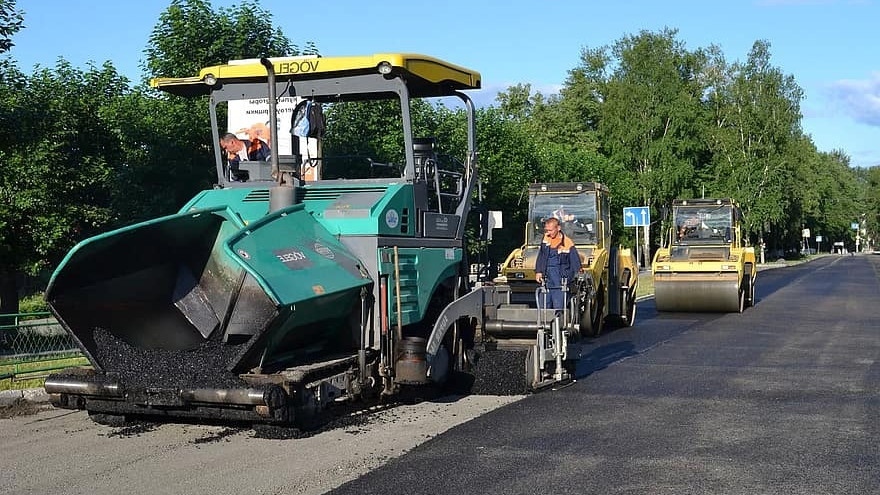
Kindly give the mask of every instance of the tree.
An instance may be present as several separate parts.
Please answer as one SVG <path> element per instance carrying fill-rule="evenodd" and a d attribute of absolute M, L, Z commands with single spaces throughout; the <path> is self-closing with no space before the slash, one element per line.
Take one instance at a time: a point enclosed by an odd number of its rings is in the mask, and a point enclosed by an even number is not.
<path fill-rule="evenodd" d="M 0 59 L 0 161 L 4 162 L 11 145 L 17 135 L 15 117 L 16 109 L 9 105 L 22 84 L 23 76 L 8 60 Z M 16 8 L 16 0 L 0 0 L 0 56 L 15 46 L 11 38 L 22 28 L 23 16 Z M 5 258 L 11 254 L 15 238 L 12 228 L 15 220 L 12 215 L 10 206 L 13 201 L 13 191 L 0 182 L 0 257 Z M 18 311 L 18 294 L 16 280 L 16 271 L 9 266 L 13 263 L 4 264 L 0 263 L 0 314 L 14 313 Z M 0 175 L 0 181 L 4 176 Z"/>
<path fill-rule="evenodd" d="M 612 158 L 633 167 L 638 172 L 643 204 L 651 206 L 667 204 L 674 198 L 692 194 L 694 170 L 702 155 L 700 128 L 700 99 L 702 88 L 695 75 L 700 69 L 700 54 L 687 52 L 681 43 L 675 39 L 676 30 L 665 30 L 658 34 L 643 32 L 638 37 L 626 37 L 615 45 L 613 50 L 619 65 L 608 85 L 606 105 L 604 105 L 600 125 L 601 134 Z"/>
<path fill-rule="evenodd" d="M 567 130 L 559 137 L 583 149 L 600 150 L 600 138 L 598 134 L 603 105 L 606 100 L 609 66 L 611 62 L 607 47 L 594 49 L 582 48 L 579 65 L 569 71 L 568 76 L 560 92 L 561 98 L 558 107 L 560 117 L 565 124 L 559 126 Z"/>
<path fill-rule="evenodd" d="M 802 134 L 800 127 L 800 104 L 803 94 L 792 76 L 786 76 L 770 63 L 770 43 L 758 40 L 753 46 L 745 63 L 727 66 L 718 58 L 710 66 L 714 75 L 707 99 L 712 112 L 712 126 L 708 135 L 708 144 L 711 151 L 715 192 L 736 198 L 744 209 L 746 233 L 756 233 L 762 239 L 764 230 L 771 225 L 784 225 L 801 205 L 795 204 L 796 198 L 791 192 L 801 190 L 804 183 L 791 180 L 799 176 L 798 167 L 806 157 L 804 150 L 797 142 Z"/>
<path fill-rule="evenodd" d="M 14 45 L 12 38 L 23 26 L 23 15 L 20 11 L 16 10 L 16 0 L 0 0 L 0 55 L 10 50 Z"/>
<path fill-rule="evenodd" d="M 146 59 L 143 67 L 148 77 L 185 77 L 197 74 L 203 67 L 225 63 L 230 60 L 239 59 L 301 55 L 300 49 L 272 25 L 272 14 L 249 0 L 214 12 L 208 0 L 173 0 L 168 9 L 162 13 L 150 36 L 148 47 L 145 51 Z M 317 54 L 317 49 L 310 43 L 305 54 Z"/>
<path fill-rule="evenodd" d="M 551 182 L 569 182 L 590 181 L 603 183 L 612 191 L 612 209 L 633 204 L 638 196 L 633 179 L 633 175 L 601 153 L 596 127 L 599 121 L 599 110 L 605 85 L 597 75 L 595 60 L 602 61 L 601 57 L 590 58 L 596 52 L 584 52 L 585 63 L 593 64 L 588 68 L 572 70 L 560 96 L 554 94 L 546 98 L 540 93 L 532 95 L 530 85 L 516 85 L 497 95 L 500 106 L 498 116 L 520 130 L 515 134 L 521 137 L 529 148 L 534 150 L 533 158 L 536 162 L 533 180 Z M 613 227 L 620 241 L 630 242 L 631 233 L 622 228 L 622 216 L 613 216 L 615 223 Z M 520 196 L 525 187 L 523 182 L 516 186 Z M 517 243 L 522 241 L 521 231 L 516 237 Z"/>
<path fill-rule="evenodd" d="M 864 188 L 864 211 L 866 228 L 868 237 L 876 251 L 880 232 L 880 166 L 875 166 L 865 169 L 861 168 L 856 170 L 857 175 Z"/>
<path fill-rule="evenodd" d="M 35 275 L 56 264 L 77 241 L 111 228 L 174 212 L 197 191 L 210 186 L 214 171 L 210 129 L 205 99 L 188 100 L 155 93 L 143 85 L 133 90 L 129 81 L 118 74 L 110 63 L 80 71 L 62 59 L 50 71 L 42 70 L 27 78 L 11 64 L 3 65 L 0 81 L 0 159 L 5 164 L 0 170 L 0 313 L 16 313 L 18 296 L 17 283 L 22 274 Z M 145 70 L 157 76 L 192 76 L 202 67 L 231 59 L 298 54 L 297 50 L 281 32 L 272 27 L 270 15 L 249 1 L 215 14 L 204 0 L 175 0 L 162 16 L 150 39 Z M 9 38 L 22 24 L 12 1 L 0 0 L 0 41 L 11 47 Z M 313 44 L 306 44 L 311 53 L 318 53 Z"/>
<path fill-rule="evenodd" d="M 618 167 L 628 171 L 639 192 L 635 204 L 645 205 L 659 211 L 677 197 L 693 197 L 697 167 L 706 160 L 707 153 L 703 140 L 703 111 L 701 101 L 703 85 L 698 76 L 706 59 L 702 51 L 690 52 L 676 38 L 677 30 L 665 29 L 658 33 L 643 31 L 635 36 L 626 36 L 609 48 L 583 51 L 580 77 L 588 83 L 580 93 L 591 101 L 599 101 L 598 107 L 582 105 L 583 109 L 597 113 L 599 140 L 603 154 Z M 599 81 L 604 73 L 606 81 Z"/>
<path fill-rule="evenodd" d="M 0 242 L 0 276 L 3 288 L 1 313 L 17 313 L 17 280 L 21 274 L 36 275 L 51 266 L 81 238 L 101 231 L 113 222 L 115 216 L 110 208 L 111 187 L 120 154 L 119 144 L 101 114 L 110 103 L 128 91 L 128 81 L 117 74 L 111 66 L 80 71 L 61 60 L 52 70 L 44 69 L 22 81 L 11 91 L 8 86 L 0 86 L 0 99 L 12 112 L 16 136 L 4 136 L 0 154 L 4 166 L 0 168 L 0 208 L 4 222 Z"/>
<path fill-rule="evenodd" d="M 157 97 L 150 90 L 140 89 L 128 99 L 119 102 L 115 112 L 118 136 L 127 151 L 127 166 L 120 178 L 122 182 L 119 191 L 126 191 L 127 197 L 118 196 L 114 205 L 130 219 L 142 219 L 173 212 L 197 191 L 209 187 L 215 173 L 211 129 L 207 108 L 207 98 L 186 98 L 162 94 Z M 318 54 L 314 43 L 308 42 L 304 53 L 272 24 L 272 14 L 252 2 L 246 1 L 225 9 L 214 10 L 207 0 L 173 0 L 168 9 L 162 13 L 150 36 L 143 69 L 148 77 L 189 77 L 197 74 L 202 68 L 236 59 Z M 164 184 L 167 194 L 156 197 L 152 184 Z"/>

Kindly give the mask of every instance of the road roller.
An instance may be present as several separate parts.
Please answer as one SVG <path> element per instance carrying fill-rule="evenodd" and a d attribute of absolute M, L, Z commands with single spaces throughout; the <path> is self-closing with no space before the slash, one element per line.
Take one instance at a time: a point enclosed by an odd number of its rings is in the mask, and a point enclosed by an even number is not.
<path fill-rule="evenodd" d="M 663 237 L 663 246 L 656 251 L 652 264 L 655 303 L 658 311 L 683 312 L 740 312 L 754 304 L 754 291 L 757 273 L 754 247 L 748 246 L 742 232 L 742 211 L 733 199 L 684 199 L 673 201 L 670 226 Z"/>
<path fill-rule="evenodd" d="M 602 184 L 594 182 L 567 183 L 536 183 L 528 185 L 528 213 L 523 244 L 511 252 L 499 269 L 500 275 L 489 283 L 482 284 L 455 301 L 442 312 L 428 343 L 427 352 L 429 362 L 440 349 L 450 322 L 475 316 L 472 351 L 457 354 L 470 362 L 456 364 L 457 369 L 473 369 L 478 379 L 486 368 L 491 377 L 480 390 L 494 394 L 493 382 L 507 389 L 532 391 L 570 380 L 579 357 L 583 339 L 598 336 L 607 321 L 622 326 L 631 326 L 635 320 L 638 270 L 632 249 L 612 246 L 609 189 Z M 548 288 L 536 282 L 535 268 L 538 251 L 544 238 L 544 221 L 556 217 L 564 235 L 572 239 L 581 258 L 580 270 L 575 279 L 565 281 L 562 286 L 567 303 L 562 310 L 545 308 Z M 481 366 L 480 359 L 504 363 L 499 367 L 525 370 L 520 384 L 509 384 L 496 376 L 498 365 Z"/>
<path fill-rule="evenodd" d="M 48 376 L 44 387 L 57 407 L 86 410 L 97 423 L 122 423 L 136 417 L 280 424 L 307 427 L 334 405 L 392 400 L 412 388 L 442 386 L 472 339 L 464 320 L 433 345 L 430 363 L 425 351 L 442 309 L 469 290 L 465 228 L 478 189 L 475 107 L 466 91 L 481 88 L 480 73 L 430 56 L 399 53 L 344 57 L 285 57 L 242 60 L 206 67 L 192 77 L 151 79 L 150 84 L 170 98 L 202 98 L 210 116 L 217 185 L 199 193 L 174 214 L 134 224 L 77 243 L 54 271 L 46 292 L 48 306 L 91 364 Z M 429 134 L 416 136 L 409 108 L 417 100 L 440 102 L 436 98 L 455 98 L 462 106 L 461 156 L 443 153 L 443 144 Z M 367 130 L 374 111 L 384 119 L 394 110 L 397 130 L 382 138 L 383 147 L 334 134 L 331 106 L 341 115 L 362 115 Z M 268 160 L 248 159 L 220 145 L 230 131 L 242 142 L 265 138 L 272 150 Z M 274 132 L 261 135 L 244 133 L 258 123 Z"/>

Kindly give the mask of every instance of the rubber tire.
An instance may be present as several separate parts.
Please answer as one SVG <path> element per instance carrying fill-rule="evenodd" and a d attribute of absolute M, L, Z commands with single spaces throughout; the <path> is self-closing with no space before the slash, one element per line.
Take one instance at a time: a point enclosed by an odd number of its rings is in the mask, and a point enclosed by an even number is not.
<path fill-rule="evenodd" d="M 745 309 L 746 305 L 746 291 L 745 286 L 743 289 L 739 291 L 738 300 L 739 298 L 738 305 L 738 313 L 743 313 Z"/>
<path fill-rule="evenodd" d="M 577 365 L 580 359 L 569 359 L 564 361 L 563 362 L 563 368 L 569 375 L 570 379 L 577 379 Z"/>
<path fill-rule="evenodd" d="M 605 292 L 604 286 L 600 284 L 597 296 L 590 305 L 587 311 L 581 313 L 580 326 L 580 335 L 587 337 L 598 337 L 601 333 L 604 320 L 602 312 L 604 306 Z"/>
<path fill-rule="evenodd" d="M 746 299 L 745 304 L 746 308 L 750 307 L 754 307 L 754 296 L 755 298 L 754 283 L 750 277 L 747 287 Z"/>
<path fill-rule="evenodd" d="M 623 289 L 621 297 L 625 300 L 623 315 L 622 313 L 620 320 L 623 327 L 632 327 L 636 318 L 637 303 L 634 297 L 627 291 Z"/>

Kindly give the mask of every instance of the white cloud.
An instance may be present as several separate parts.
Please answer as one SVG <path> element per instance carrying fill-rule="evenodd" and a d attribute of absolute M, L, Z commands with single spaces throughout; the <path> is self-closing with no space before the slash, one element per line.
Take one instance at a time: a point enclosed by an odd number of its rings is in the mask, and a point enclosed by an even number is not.
<path fill-rule="evenodd" d="M 850 79 L 838 80 L 829 85 L 826 92 L 830 103 L 837 111 L 851 118 L 856 122 L 873 126 L 880 126 L 880 72 L 873 72 L 869 79 L 854 80 Z"/>

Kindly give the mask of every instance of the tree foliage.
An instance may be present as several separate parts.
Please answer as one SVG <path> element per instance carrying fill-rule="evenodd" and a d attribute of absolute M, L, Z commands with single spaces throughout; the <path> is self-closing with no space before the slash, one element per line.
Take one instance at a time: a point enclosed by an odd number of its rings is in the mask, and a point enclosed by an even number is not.
<path fill-rule="evenodd" d="M 16 313 L 19 281 L 23 273 L 36 277 L 57 264 L 74 243 L 108 229 L 174 212 L 197 191 L 210 186 L 214 171 L 211 137 L 205 99 L 188 100 L 158 95 L 144 85 L 134 87 L 108 62 L 101 67 L 75 68 L 62 59 L 50 70 L 39 70 L 28 77 L 11 64 L 0 65 L 0 159 L 4 165 L 0 170 L 0 313 Z M 271 22 L 271 16 L 254 3 L 247 2 L 215 12 L 205 0 L 173 0 L 168 10 L 162 14 L 150 38 L 144 69 L 153 76 L 192 76 L 202 67 L 231 59 L 298 54 L 298 50 Z M 23 25 L 12 1 L 0 2 L 0 47 L 11 47 L 11 36 Z M 308 43 L 306 49 L 316 54 L 315 44 Z"/>
<path fill-rule="evenodd" d="M 495 232 L 491 250 L 497 262 L 522 241 L 526 212 L 526 185 L 536 181 L 598 181 L 608 186 L 612 194 L 613 229 L 620 243 L 632 245 L 632 230 L 622 228 L 622 207 L 647 204 L 657 219 L 672 199 L 702 196 L 733 197 L 744 206 L 748 238 L 781 253 L 799 248 L 804 227 L 830 241 L 842 240 L 853 246 L 852 222 L 858 221 L 874 239 L 880 225 L 880 167 L 853 169 L 844 150 L 820 152 L 801 128 L 800 102 L 804 95 L 794 78 L 773 65 L 769 41 L 757 40 L 743 61 L 728 61 L 717 46 L 688 49 L 673 28 L 624 36 L 607 47 L 585 47 L 558 94 L 542 95 L 527 84 L 517 84 L 498 94 L 496 105 L 477 109 L 477 137 L 483 206 L 505 212 L 504 229 Z M 52 71 L 38 70 L 28 76 L 6 59 L 0 60 L 0 192 L 0 313 L 14 312 L 20 274 L 34 275 L 54 266 L 77 241 L 107 229 L 174 212 L 197 191 L 211 186 L 215 170 L 206 98 L 187 99 L 156 93 L 144 84 L 149 77 L 182 77 L 195 75 L 204 67 L 244 58 L 319 54 L 314 42 L 297 46 L 273 24 L 271 13 L 249 0 L 216 11 L 208 0 L 171 0 L 147 40 L 143 65 L 145 80 L 134 86 L 109 63 L 78 69 L 61 59 Z M 384 164 L 403 164 L 403 131 L 398 120 L 399 102 L 329 105 L 325 155 L 359 155 Z M 416 137 L 435 136 L 441 152 L 463 160 L 467 137 L 463 131 L 464 111 L 436 102 L 414 102 L 410 108 Z M 0 0 L 0 55 L 9 50 L 25 19 L 13 0 Z M 340 173 L 352 177 L 354 168 Z"/>
<path fill-rule="evenodd" d="M 208 0 L 173 0 L 168 9 L 162 13 L 149 38 L 144 69 L 148 77 L 183 77 L 195 75 L 203 67 L 225 63 L 230 60 L 239 59 L 301 55 L 301 51 L 282 32 L 272 24 L 272 15 L 257 4 L 249 0 L 215 11 Z M 302 54 L 317 54 L 317 49 L 310 42 Z"/>
<path fill-rule="evenodd" d="M 23 12 L 16 10 L 16 0 L 0 0 L 0 54 L 7 52 L 14 46 L 12 39 L 13 35 L 19 31 L 23 26 Z"/>
<path fill-rule="evenodd" d="M 657 207 L 670 201 L 693 187 L 695 170 L 703 158 L 701 115 L 701 88 L 697 76 L 702 67 L 702 54 L 688 52 L 680 41 L 675 39 L 676 31 L 666 30 L 660 33 L 643 32 L 636 36 L 628 36 L 618 42 L 610 49 L 617 64 L 606 83 L 599 127 L 602 142 L 612 160 L 623 165 L 636 174 L 641 194 L 642 204 Z"/>
<path fill-rule="evenodd" d="M 792 179 L 798 176 L 798 169 L 807 157 L 800 138 L 800 101 L 804 95 L 791 76 L 786 76 L 770 64 L 770 44 L 759 40 L 754 45 L 745 63 L 725 67 L 719 62 L 712 67 L 717 71 L 726 73 L 726 86 L 711 86 L 709 93 L 713 124 L 709 132 L 709 149 L 712 153 L 714 187 L 717 192 L 736 198 L 741 204 L 746 215 L 746 229 L 761 235 L 767 226 L 780 224 L 789 210 L 797 206 L 798 198 L 790 192 L 802 189 Z"/>
<path fill-rule="evenodd" d="M 111 66 L 79 70 L 62 61 L 50 70 L 44 69 L 14 85 L 0 85 L 0 99 L 12 111 L 10 121 L 14 126 L 3 135 L 0 147 L 0 196 L 3 224 L 0 240 L 0 270 L 6 289 L 12 291 L 16 275 L 20 273 L 35 275 L 59 260 L 77 239 L 100 232 L 116 219 L 111 207 L 112 185 L 122 156 L 120 146 L 103 115 L 112 102 L 129 91 L 127 79 L 120 77 Z M 11 294 L 4 292 L 2 313 L 14 308 Z"/>

